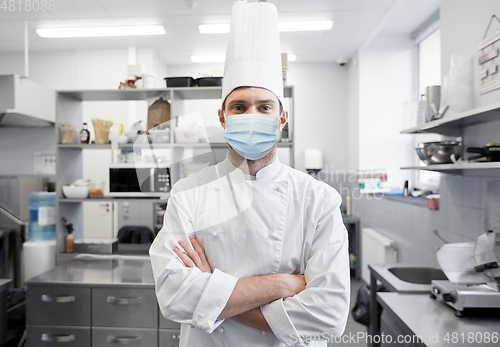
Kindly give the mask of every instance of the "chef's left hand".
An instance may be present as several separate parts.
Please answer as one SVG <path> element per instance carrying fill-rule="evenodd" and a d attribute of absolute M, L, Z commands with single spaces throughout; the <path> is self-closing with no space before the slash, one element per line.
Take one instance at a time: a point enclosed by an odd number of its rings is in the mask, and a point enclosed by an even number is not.
<path fill-rule="evenodd" d="M 188 243 L 182 240 L 178 241 L 180 246 L 184 249 L 186 253 L 185 253 L 177 247 L 174 247 L 173 251 L 180 257 L 183 262 L 185 266 L 190 267 L 190 268 L 195 267 L 199 268 L 203 272 L 213 273 L 211 269 L 203 249 L 197 240 L 194 236 L 190 236 L 190 241 L 192 246 Z"/>

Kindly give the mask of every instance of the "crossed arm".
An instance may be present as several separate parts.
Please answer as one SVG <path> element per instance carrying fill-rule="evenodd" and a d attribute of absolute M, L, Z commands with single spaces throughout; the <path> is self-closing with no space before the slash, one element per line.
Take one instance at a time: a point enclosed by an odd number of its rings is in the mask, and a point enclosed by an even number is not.
<path fill-rule="evenodd" d="M 270 331 L 271 330 L 260 309 L 260 306 L 279 299 L 293 296 L 305 289 L 306 283 L 303 275 L 279 274 L 272 274 L 268 275 L 258 276 L 239 279 L 225 307 L 220 314 L 218 319 L 225 319 L 229 318 L 251 327 L 258 329 Z M 180 246 L 185 250 L 185 253 L 176 246 L 173 251 L 180 257 L 186 267 L 197 267 L 204 272 L 212 272 L 203 249 L 194 236 L 190 236 L 190 241 L 192 246 L 183 241 L 179 241 Z"/>

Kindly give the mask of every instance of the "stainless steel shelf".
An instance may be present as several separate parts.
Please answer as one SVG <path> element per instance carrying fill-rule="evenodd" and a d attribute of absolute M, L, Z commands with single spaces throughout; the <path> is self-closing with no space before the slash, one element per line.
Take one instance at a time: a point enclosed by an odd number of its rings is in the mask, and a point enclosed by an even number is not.
<path fill-rule="evenodd" d="M 222 87 L 187 87 L 185 88 L 174 88 L 172 89 L 175 95 L 179 96 L 180 98 L 185 100 L 198 99 L 222 99 Z"/>
<path fill-rule="evenodd" d="M 167 89 L 104 89 L 100 90 L 61 90 L 57 92 L 60 94 L 65 95 L 81 101 L 124 101 L 145 100 L 148 98 L 158 97 L 170 90 Z"/>
<path fill-rule="evenodd" d="M 111 149 L 111 144 L 57 144 L 58 148 L 78 149 Z"/>
<path fill-rule="evenodd" d="M 483 123 L 500 119 L 500 101 L 491 105 L 481 107 L 464 112 L 452 115 L 446 115 L 440 119 L 428 122 L 420 126 L 414 127 L 401 131 L 402 134 L 431 133 L 435 133 L 454 136 L 460 136 L 460 128 L 466 126 Z"/>
<path fill-rule="evenodd" d="M 131 143 L 118 145 L 118 148 L 140 148 L 138 149 L 144 148 L 148 149 L 152 146 L 154 150 L 155 149 L 183 148 L 203 148 L 207 147 L 218 148 L 227 148 L 227 143 L 223 142 L 219 143 L 154 143 L 151 145 L 147 144 L 133 144 Z M 111 144 L 58 144 L 58 148 L 65 149 L 112 149 Z M 293 142 L 278 142 L 278 147 L 293 147 Z"/>
<path fill-rule="evenodd" d="M 83 101 L 124 101 L 145 100 L 149 98 L 156 98 L 160 96 L 168 94 L 172 92 L 177 96 L 185 100 L 196 99 L 221 99 L 222 95 L 222 87 L 217 86 L 213 87 L 190 87 L 168 88 L 142 89 L 113 89 L 91 90 L 59 90 L 58 93 Z M 293 97 L 293 87 L 287 85 L 284 89 L 284 93 L 285 97 Z"/>
<path fill-rule="evenodd" d="M 142 198 L 134 197 L 114 197 L 92 198 L 59 198 L 59 203 L 70 203 L 93 202 L 97 202 L 104 201 L 108 202 L 119 201 L 166 201 L 170 194 L 165 192 L 165 195 L 161 197 L 140 197 Z"/>
<path fill-rule="evenodd" d="M 433 165 L 421 166 L 401 167 L 401 169 L 406 170 L 421 170 L 442 172 L 446 173 L 459 174 L 463 173 L 466 170 L 485 170 L 500 169 L 500 162 L 458 162 L 458 164 L 437 164 Z"/>
<path fill-rule="evenodd" d="M 168 94 L 172 91 L 184 99 L 220 99 L 222 94 L 222 87 L 189 87 L 187 88 L 169 88 L 147 89 L 113 89 L 91 90 L 63 90 L 57 91 L 61 94 L 69 96 L 82 101 L 124 101 L 145 100 L 149 98 L 156 98 L 165 95 L 169 98 Z"/>

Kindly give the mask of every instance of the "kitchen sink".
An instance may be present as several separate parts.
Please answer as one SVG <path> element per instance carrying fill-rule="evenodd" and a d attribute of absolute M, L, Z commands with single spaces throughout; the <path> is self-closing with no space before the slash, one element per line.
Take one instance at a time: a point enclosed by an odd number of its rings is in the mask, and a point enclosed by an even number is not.
<path fill-rule="evenodd" d="M 432 280 L 448 280 L 442 270 L 436 268 L 428 267 L 389 267 L 388 271 L 400 280 L 406 282 L 415 284 L 430 285 Z"/>
<path fill-rule="evenodd" d="M 427 266 L 420 264 L 413 264 L 397 263 L 395 264 L 370 264 L 369 268 L 371 272 L 371 288 L 377 288 L 377 281 L 380 281 L 385 291 L 406 294 L 410 294 L 429 295 L 431 291 L 431 284 L 432 280 L 447 280 L 446 276 L 439 267 Z M 377 301 L 377 291 L 371 291 L 370 302 L 370 322 L 369 331 L 372 336 L 376 336 L 380 334 L 380 316 L 381 308 Z"/>
<path fill-rule="evenodd" d="M 379 281 L 380 281 L 385 289 L 392 292 L 397 292 L 410 293 L 414 294 L 419 293 L 426 294 L 430 292 L 432 280 L 446 280 L 447 278 L 443 272 L 439 267 L 427 266 L 420 264 L 398 263 L 394 264 L 378 264 L 368 265 L 372 275 Z"/>

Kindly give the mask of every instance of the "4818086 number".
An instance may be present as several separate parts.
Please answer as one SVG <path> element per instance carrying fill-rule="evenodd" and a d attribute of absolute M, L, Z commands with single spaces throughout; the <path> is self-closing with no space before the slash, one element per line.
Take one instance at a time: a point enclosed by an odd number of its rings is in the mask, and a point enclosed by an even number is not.
<path fill-rule="evenodd" d="M 7 12 L 40 12 L 55 11 L 56 7 L 56 0 L 0 0 L 0 11 Z"/>

